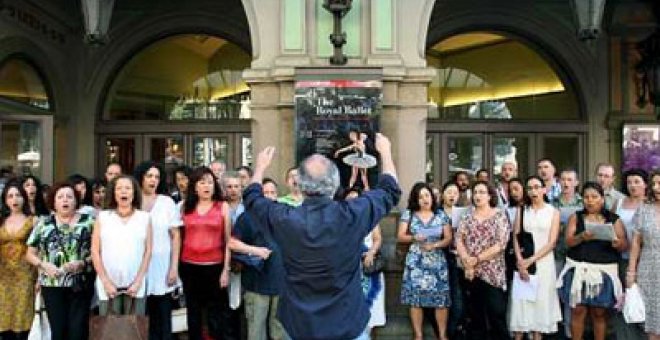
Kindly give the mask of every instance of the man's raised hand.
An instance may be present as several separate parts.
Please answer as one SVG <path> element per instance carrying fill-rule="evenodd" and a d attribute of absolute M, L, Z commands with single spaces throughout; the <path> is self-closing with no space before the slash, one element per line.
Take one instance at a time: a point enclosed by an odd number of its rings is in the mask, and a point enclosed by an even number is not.
<path fill-rule="evenodd" d="M 259 169 L 264 170 L 268 168 L 272 161 L 275 151 L 275 147 L 271 146 L 269 146 L 265 148 L 258 154 L 256 162 L 256 169 Z"/>
<path fill-rule="evenodd" d="M 376 149 L 381 155 L 385 153 L 391 153 L 391 144 L 388 138 L 382 134 L 380 133 L 376 133 L 375 140 L 375 147 Z"/>

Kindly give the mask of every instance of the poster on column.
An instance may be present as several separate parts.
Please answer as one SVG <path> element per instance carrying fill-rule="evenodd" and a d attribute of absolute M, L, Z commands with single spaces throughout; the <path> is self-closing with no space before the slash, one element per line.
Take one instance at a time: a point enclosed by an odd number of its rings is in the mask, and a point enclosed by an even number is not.
<path fill-rule="evenodd" d="M 334 161 L 339 170 L 343 189 L 358 186 L 365 190 L 374 185 L 378 175 L 379 158 L 374 145 L 375 133 L 379 131 L 379 122 L 382 111 L 382 81 L 379 76 L 372 74 L 329 75 L 325 74 L 300 74 L 296 76 L 295 91 L 295 124 L 296 160 L 298 164 L 307 157 L 315 153 L 321 154 Z"/>

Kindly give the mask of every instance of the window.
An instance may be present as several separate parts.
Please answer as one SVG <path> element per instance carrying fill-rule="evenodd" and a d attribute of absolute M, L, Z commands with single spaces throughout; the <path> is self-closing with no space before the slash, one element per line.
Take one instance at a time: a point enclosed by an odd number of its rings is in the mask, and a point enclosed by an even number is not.
<path fill-rule="evenodd" d="M 4 63 L 0 63 L 0 97 L 16 102 L 28 105 L 45 110 L 51 110 L 50 98 L 43 80 L 35 68 L 28 62 L 19 58 L 9 58 Z"/>
<path fill-rule="evenodd" d="M 571 86 L 562 80 L 560 75 L 541 55 L 521 41 L 498 34 L 479 32 L 455 35 L 432 46 L 427 52 L 428 65 L 436 69 L 436 74 L 429 87 L 429 118 L 450 119 L 547 120 L 576 120 L 580 118 L 576 97 Z"/>
<path fill-rule="evenodd" d="M 186 34 L 163 39 L 149 46 L 132 58 L 121 70 L 111 89 L 109 104 L 103 119 L 116 120 L 168 120 L 172 121 L 191 120 L 211 120 L 249 118 L 249 89 L 242 79 L 242 71 L 250 66 L 251 58 L 249 54 L 237 46 L 221 38 L 211 36 Z"/>

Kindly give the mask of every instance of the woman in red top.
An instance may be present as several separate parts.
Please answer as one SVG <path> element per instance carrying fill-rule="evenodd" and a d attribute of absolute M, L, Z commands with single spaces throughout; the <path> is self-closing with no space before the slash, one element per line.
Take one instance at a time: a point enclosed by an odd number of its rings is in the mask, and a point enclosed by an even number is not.
<path fill-rule="evenodd" d="M 229 310 L 227 288 L 229 277 L 229 268 L 230 252 L 227 246 L 231 231 L 231 222 L 227 203 L 222 201 L 220 188 L 214 175 L 211 170 L 205 167 L 201 167 L 194 170 L 190 178 L 190 183 L 183 207 L 183 217 L 184 227 L 181 253 L 180 274 L 186 299 L 188 330 L 189 340 L 202 340 L 202 310 L 206 309 L 209 334 L 213 339 L 222 339 L 226 312 Z"/>

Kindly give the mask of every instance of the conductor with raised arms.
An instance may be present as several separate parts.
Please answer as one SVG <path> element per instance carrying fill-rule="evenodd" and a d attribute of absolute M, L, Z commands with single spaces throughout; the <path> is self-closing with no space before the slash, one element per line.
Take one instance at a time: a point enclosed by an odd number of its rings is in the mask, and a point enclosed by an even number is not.
<path fill-rule="evenodd" d="M 247 212 L 259 221 L 258 225 L 270 231 L 281 248 L 285 270 L 285 277 L 278 310 L 278 317 L 290 337 L 294 339 L 368 339 L 366 328 L 369 318 L 369 308 L 363 295 L 360 280 L 361 245 L 364 238 L 374 227 L 398 202 L 401 194 L 392 157 L 390 140 L 381 134 L 376 134 L 375 146 L 380 155 L 382 170 L 377 186 L 358 198 L 347 201 L 333 201 L 333 197 L 339 186 L 339 172 L 334 163 L 322 155 L 312 154 L 301 163 L 299 185 L 305 199 L 300 207 L 292 207 L 274 202 L 263 196 L 261 182 L 265 171 L 272 161 L 275 151 L 275 147 L 267 147 L 258 154 L 252 183 L 244 190 L 244 202 Z"/>

